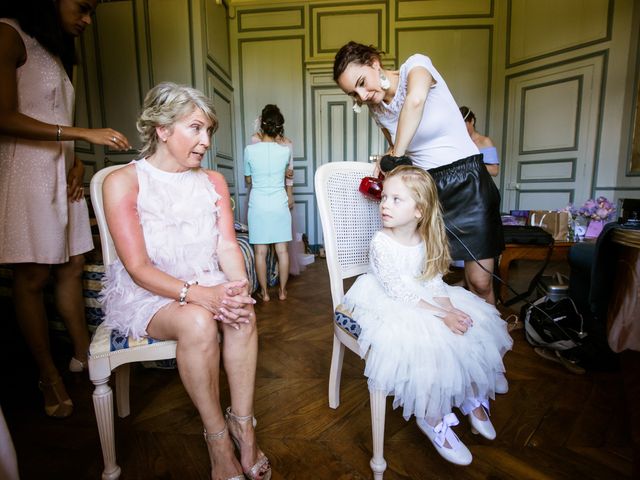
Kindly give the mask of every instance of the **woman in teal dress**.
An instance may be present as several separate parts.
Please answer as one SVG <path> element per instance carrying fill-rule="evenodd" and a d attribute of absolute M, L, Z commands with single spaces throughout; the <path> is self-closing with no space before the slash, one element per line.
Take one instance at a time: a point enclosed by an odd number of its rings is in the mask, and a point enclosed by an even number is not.
<path fill-rule="evenodd" d="M 287 244 L 292 238 L 290 209 L 291 197 L 285 188 L 285 178 L 291 155 L 291 148 L 278 142 L 284 133 L 284 117 L 276 105 L 266 105 L 262 111 L 260 125 L 260 142 L 247 146 L 244 151 L 245 183 L 250 189 L 248 212 L 249 242 L 254 246 L 257 278 L 260 286 L 259 297 L 264 301 L 270 301 L 268 291 L 266 257 L 270 245 L 274 243 L 278 259 L 279 287 L 279 300 L 286 300 L 286 288 L 289 272 L 289 260 Z"/>

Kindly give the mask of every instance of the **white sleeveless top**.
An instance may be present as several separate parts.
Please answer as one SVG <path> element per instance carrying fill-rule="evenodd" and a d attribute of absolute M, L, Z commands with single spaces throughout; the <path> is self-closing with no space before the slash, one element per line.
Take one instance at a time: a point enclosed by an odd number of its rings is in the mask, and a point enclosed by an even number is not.
<path fill-rule="evenodd" d="M 457 105 L 444 80 L 433 65 L 429 57 L 420 54 L 416 54 L 408 58 L 400 68 L 400 78 L 395 96 L 389 104 L 382 103 L 369 106 L 371 115 L 379 126 L 388 129 L 395 144 L 397 126 L 400 113 L 406 97 L 408 73 L 415 67 L 422 67 L 428 70 L 435 81 L 428 94 L 424 108 L 422 118 L 414 136 L 406 150 L 406 154 L 411 157 L 413 164 L 424 169 L 429 169 L 449 164 L 456 161 L 479 153 L 478 149 L 469 136 Z"/>

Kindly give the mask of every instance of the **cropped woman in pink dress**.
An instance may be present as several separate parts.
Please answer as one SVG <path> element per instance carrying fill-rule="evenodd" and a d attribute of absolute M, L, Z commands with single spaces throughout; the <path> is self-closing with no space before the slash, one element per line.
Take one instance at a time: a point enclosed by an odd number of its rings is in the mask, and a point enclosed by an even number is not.
<path fill-rule="evenodd" d="M 73 127 L 74 90 L 69 75 L 74 59 L 73 38 L 79 36 L 90 22 L 97 0 L 22 0 L 2 3 L 0 7 L 0 185 L 0 264 L 13 264 L 13 298 L 18 322 L 39 369 L 46 415 L 59 418 L 72 414 L 73 406 L 51 356 L 43 294 L 44 287 L 52 274 L 55 284 L 55 305 L 66 325 L 73 343 L 74 353 L 69 367 L 73 372 L 85 369 L 89 341 L 84 315 L 82 288 L 83 254 L 93 248 L 87 207 L 83 189 L 83 163 L 74 156 L 74 140 L 80 140 L 117 149 L 129 149 L 129 142 L 123 134 L 110 128 L 92 129 Z"/>

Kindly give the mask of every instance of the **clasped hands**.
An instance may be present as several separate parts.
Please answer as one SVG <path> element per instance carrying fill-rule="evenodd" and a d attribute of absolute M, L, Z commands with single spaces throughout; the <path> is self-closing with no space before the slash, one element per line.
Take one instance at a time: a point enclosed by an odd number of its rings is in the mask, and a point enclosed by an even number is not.
<path fill-rule="evenodd" d="M 473 320 L 469 315 L 453 306 L 447 297 L 442 297 L 434 300 L 443 310 L 441 316 L 442 320 L 445 324 L 453 333 L 461 335 L 467 332 L 468 329 L 473 326 Z"/>
<path fill-rule="evenodd" d="M 195 286 L 190 289 L 188 299 L 189 303 L 197 304 L 214 314 L 214 319 L 228 325 L 237 330 L 239 330 L 242 324 L 249 324 L 254 316 L 253 306 L 256 302 L 248 293 L 248 279 L 244 279 L 236 281 L 231 281 L 210 287 Z"/>

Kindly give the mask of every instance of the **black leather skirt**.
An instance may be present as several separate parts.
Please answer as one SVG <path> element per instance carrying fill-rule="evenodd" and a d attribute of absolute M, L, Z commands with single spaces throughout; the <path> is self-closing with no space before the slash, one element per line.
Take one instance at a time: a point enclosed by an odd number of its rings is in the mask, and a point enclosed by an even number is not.
<path fill-rule="evenodd" d="M 500 212 L 500 194 L 482 160 L 482 154 L 477 154 L 441 167 L 428 170 L 436 184 L 444 215 L 445 224 L 448 228 L 447 233 L 449 240 L 451 257 L 455 260 L 472 260 L 471 251 L 477 260 L 497 257 L 505 248 Z"/>

